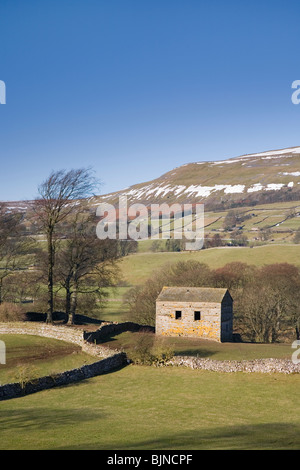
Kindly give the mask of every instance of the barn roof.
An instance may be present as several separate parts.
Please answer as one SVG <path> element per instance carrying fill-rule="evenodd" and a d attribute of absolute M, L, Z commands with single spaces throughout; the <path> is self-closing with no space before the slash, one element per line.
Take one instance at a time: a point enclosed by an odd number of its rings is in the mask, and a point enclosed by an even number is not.
<path fill-rule="evenodd" d="M 225 288 L 216 288 L 184 287 L 163 287 L 163 288 L 158 297 L 157 296 L 157 301 L 165 301 L 188 302 L 204 302 L 221 303 L 225 295 L 229 291 Z"/>

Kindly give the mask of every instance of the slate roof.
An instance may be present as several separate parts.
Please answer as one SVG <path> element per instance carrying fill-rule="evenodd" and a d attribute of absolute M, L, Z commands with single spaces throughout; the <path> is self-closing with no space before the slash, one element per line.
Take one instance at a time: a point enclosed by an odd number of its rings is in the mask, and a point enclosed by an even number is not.
<path fill-rule="evenodd" d="M 157 301 L 194 302 L 204 302 L 221 303 L 225 295 L 229 291 L 225 288 L 216 288 L 184 287 L 163 287 L 163 288 L 158 297 L 157 296 Z"/>

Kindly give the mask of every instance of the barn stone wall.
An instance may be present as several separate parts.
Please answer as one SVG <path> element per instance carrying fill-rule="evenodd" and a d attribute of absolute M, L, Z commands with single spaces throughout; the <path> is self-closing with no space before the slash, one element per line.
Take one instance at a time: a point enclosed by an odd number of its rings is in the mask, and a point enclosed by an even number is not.
<path fill-rule="evenodd" d="M 233 305 L 232 300 L 230 296 L 226 295 L 223 300 L 221 306 L 221 340 L 222 342 L 227 341 L 232 341 L 233 333 Z"/>
<path fill-rule="evenodd" d="M 221 303 L 189 302 L 175 302 L 157 301 L 156 306 L 156 334 L 166 336 L 182 336 L 203 338 L 221 341 Z M 201 319 L 194 321 L 194 311 L 201 311 Z M 181 319 L 175 319 L 175 311 L 181 311 L 182 315 Z"/>

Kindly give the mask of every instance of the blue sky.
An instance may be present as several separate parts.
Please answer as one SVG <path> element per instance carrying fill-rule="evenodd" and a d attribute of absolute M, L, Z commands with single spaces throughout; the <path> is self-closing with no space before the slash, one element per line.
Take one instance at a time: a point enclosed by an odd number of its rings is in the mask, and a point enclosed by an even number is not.
<path fill-rule="evenodd" d="M 0 0 L 0 79 L 6 83 L 6 104 L 0 106 L 0 200 L 33 199 L 37 194 L 37 187 L 52 170 L 91 167 L 102 182 L 102 194 L 152 179 L 182 164 L 195 161 L 216 160 L 273 149 L 300 145 L 300 107 L 291 103 L 292 82 L 300 78 L 298 53 L 300 4 L 296 1 L 261 0 L 248 2 L 240 0 L 28 0 Z"/>

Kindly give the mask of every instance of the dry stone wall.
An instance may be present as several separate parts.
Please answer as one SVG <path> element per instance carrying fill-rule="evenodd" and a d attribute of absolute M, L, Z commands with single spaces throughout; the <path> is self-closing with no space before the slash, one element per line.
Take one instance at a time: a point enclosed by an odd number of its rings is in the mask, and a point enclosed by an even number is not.
<path fill-rule="evenodd" d="M 24 383 L 13 383 L 0 386 L 0 401 L 5 399 L 14 398 L 22 396 L 58 386 L 65 385 L 92 377 L 103 374 L 121 367 L 127 364 L 127 357 L 125 353 L 107 348 L 96 344 L 85 341 L 82 330 L 66 326 L 59 326 L 43 324 L 34 324 L 33 323 L 0 323 L 0 334 L 24 334 L 41 336 L 64 341 L 76 344 L 80 346 L 85 353 L 102 359 L 91 364 L 75 369 L 51 376 L 47 376 Z"/>
<path fill-rule="evenodd" d="M 44 390 L 59 386 L 63 386 L 99 375 L 121 367 L 127 362 L 125 353 L 118 353 L 89 365 L 86 365 L 80 368 L 71 370 L 55 375 L 42 377 L 25 383 L 12 383 L 0 386 L 0 400 L 15 398 L 38 392 Z"/>
<path fill-rule="evenodd" d="M 247 372 L 270 373 L 283 373 L 285 374 L 300 373 L 300 364 L 294 364 L 292 360 L 284 359 L 276 359 L 272 358 L 266 359 L 258 359 L 249 361 L 245 360 L 241 361 L 226 361 L 214 360 L 196 357 L 186 356 L 176 356 L 165 365 L 172 366 L 182 366 L 194 369 L 214 371 L 219 372 Z"/>
<path fill-rule="evenodd" d="M 82 351 L 93 356 L 105 358 L 115 354 L 116 351 L 113 351 L 100 345 L 98 345 L 91 341 L 85 333 L 80 329 L 69 326 L 59 325 L 59 326 L 44 324 L 36 324 L 24 322 L 25 323 L 0 323 L 0 334 L 17 334 L 26 335 L 24 334 L 46 337 L 76 344 L 82 348 Z"/>
<path fill-rule="evenodd" d="M 204 338 L 220 341 L 221 337 L 220 324 L 221 326 L 221 307 L 220 303 L 193 302 L 192 304 L 189 302 L 175 302 L 157 301 L 156 306 L 156 333 L 163 336 L 182 336 Z M 201 311 L 201 320 L 195 322 L 194 315 L 195 311 Z M 181 311 L 181 317 L 176 319 L 175 311 Z"/>
<path fill-rule="evenodd" d="M 143 331 L 149 331 L 153 332 L 155 331 L 154 327 L 141 325 L 133 322 L 125 322 L 121 323 L 109 323 L 102 326 L 97 330 L 93 332 L 84 332 L 84 336 L 83 336 L 85 340 L 91 342 L 100 341 L 107 338 L 108 336 L 115 335 L 119 334 L 126 331 L 134 332 Z"/>
<path fill-rule="evenodd" d="M 15 398 L 47 389 L 68 384 L 106 373 L 124 366 L 129 362 L 125 353 L 120 351 L 112 350 L 96 343 L 96 341 L 101 340 L 106 336 L 124 331 L 138 331 L 146 327 L 129 322 L 115 324 L 104 325 L 94 332 L 88 333 L 76 328 L 60 325 L 34 324 L 26 322 L 22 323 L 0 323 L 0 334 L 21 334 L 36 335 L 61 340 L 79 345 L 84 352 L 101 359 L 91 364 L 51 376 L 42 377 L 26 383 L 13 383 L 0 386 L 0 401 L 11 398 Z M 260 359 L 249 361 L 223 361 L 187 356 L 176 356 L 164 365 L 169 366 L 181 366 L 195 369 L 222 372 L 248 372 L 271 373 L 282 373 L 287 374 L 300 373 L 300 364 L 294 364 L 291 360 L 283 359 Z"/>

